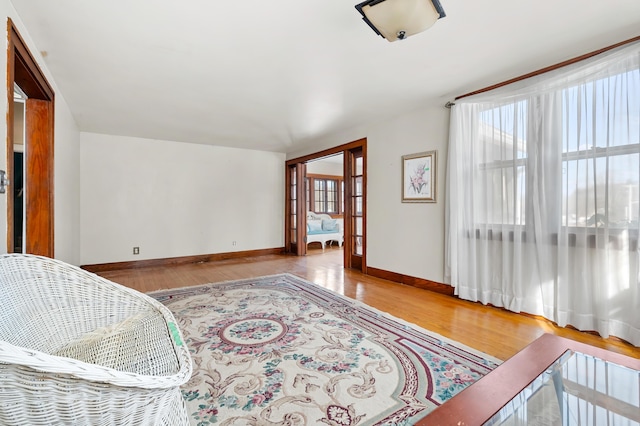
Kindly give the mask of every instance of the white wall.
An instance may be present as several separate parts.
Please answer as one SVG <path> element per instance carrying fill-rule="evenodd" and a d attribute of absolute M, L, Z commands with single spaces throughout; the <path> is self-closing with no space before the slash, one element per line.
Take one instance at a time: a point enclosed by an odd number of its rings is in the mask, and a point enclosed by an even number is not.
<path fill-rule="evenodd" d="M 90 264 L 207 254 L 282 247 L 284 243 L 284 154 L 231 148 L 87 133 L 82 132 L 81 138 L 81 264 Z M 140 255 L 132 255 L 133 246 L 140 247 Z"/>
<path fill-rule="evenodd" d="M 79 133 L 63 97 L 26 29 L 8 0 L 0 0 L 0 15 L 12 18 L 56 93 L 55 128 L 55 240 L 56 257 L 74 264 L 87 264 L 279 247 L 283 245 L 284 155 L 264 152 L 84 133 Z M 448 130 L 448 110 L 438 105 L 386 121 L 368 124 L 313 142 L 313 146 L 287 156 L 293 158 L 364 137 L 368 137 L 368 266 L 443 282 L 444 212 L 444 171 Z M 438 202 L 434 204 L 401 204 L 401 155 L 438 149 Z M 0 196 L 0 252 L 6 251 L 6 196 Z M 0 142 L 0 169 L 6 169 L 6 146 Z M 6 141 L 6 121 L 0 119 L 0 137 Z M 6 79 L 6 55 L 0 55 L 0 66 Z M 6 116 L 7 102 L 0 102 L 0 116 Z M 141 246 L 141 255 L 130 254 L 133 246 Z M 6 99 L 6 86 L 0 84 L 0 98 Z"/>
<path fill-rule="evenodd" d="M 318 174 L 334 176 L 342 176 L 344 172 L 343 169 L 342 154 L 338 157 L 332 157 L 328 159 L 317 160 L 307 163 L 307 174 Z"/>
<path fill-rule="evenodd" d="M 79 132 L 70 112 L 63 95 L 56 85 L 37 47 L 32 41 L 27 30 L 18 16 L 9 0 L 0 0 L 0 15 L 4 20 L 4 28 L 6 28 L 6 17 L 11 17 L 19 32 L 51 86 L 56 94 L 55 100 L 54 169 L 55 198 L 54 219 L 55 257 L 73 264 L 79 264 L 79 246 L 80 242 L 79 219 Z M 5 253 L 7 248 L 7 216 L 6 195 L 0 195 L 0 253 Z M 7 34 L 4 30 L 4 54 L 0 55 L 0 67 L 3 76 L 1 80 L 6 83 L 0 84 L 0 99 L 7 99 L 7 90 L 6 86 L 7 76 Z M 6 143 L 7 128 L 5 119 L 1 119 L 0 124 L 0 169 L 6 170 L 7 166 Z M 0 117 L 6 117 L 7 111 L 7 101 L 0 103 Z"/>
<path fill-rule="evenodd" d="M 80 133 L 63 97 L 56 91 L 55 123 L 54 142 L 55 146 L 54 161 L 54 234 L 55 241 L 54 254 L 55 258 L 80 266 L 80 137 Z"/>
<path fill-rule="evenodd" d="M 288 155 L 289 159 L 311 153 L 366 137 L 368 162 L 367 167 L 367 266 L 444 283 L 444 228 L 445 172 L 448 140 L 449 110 L 440 105 L 426 108 L 385 121 L 379 121 L 347 130 L 323 139 L 312 141 L 305 149 Z M 437 203 L 401 203 L 401 190 L 402 156 L 437 149 Z"/>

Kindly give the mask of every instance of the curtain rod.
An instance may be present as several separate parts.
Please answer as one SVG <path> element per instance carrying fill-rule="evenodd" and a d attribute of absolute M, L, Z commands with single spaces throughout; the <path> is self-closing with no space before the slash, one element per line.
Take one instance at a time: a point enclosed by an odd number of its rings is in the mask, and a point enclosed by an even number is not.
<path fill-rule="evenodd" d="M 567 66 L 572 64 L 592 57 L 618 47 L 638 41 L 640 41 L 640 35 L 632 38 L 597 50 L 544 68 L 493 85 L 455 97 L 455 100 L 482 93 L 516 82 Z M 455 103 L 447 102 L 444 107 L 450 108 Z"/>

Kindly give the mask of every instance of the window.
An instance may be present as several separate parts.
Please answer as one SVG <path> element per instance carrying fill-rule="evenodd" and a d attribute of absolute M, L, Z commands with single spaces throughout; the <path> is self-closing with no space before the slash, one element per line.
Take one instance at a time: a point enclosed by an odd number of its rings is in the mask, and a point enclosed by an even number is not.
<path fill-rule="evenodd" d="M 640 185 L 640 167 L 639 106 L 640 88 L 637 79 L 633 79 L 630 72 L 565 89 L 562 93 L 563 136 L 562 165 L 563 203 L 562 210 L 562 225 L 572 227 L 598 227 L 605 225 L 613 229 L 637 228 L 640 208 L 638 196 Z M 635 94 L 635 102 L 617 102 L 622 97 L 622 93 Z M 612 105 L 605 111 L 597 105 Z"/>
<path fill-rule="evenodd" d="M 445 247 L 445 280 L 453 286 L 458 297 L 545 317 L 561 326 L 570 325 L 580 330 L 595 330 L 603 336 L 613 335 L 638 345 L 640 338 L 637 310 L 640 297 L 640 254 L 638 237 L 640 228 L 640 41 L 595 56 L 591 59 L 457 101 L 451 111 L 450 139 L 448 148 Z"/>
<path fill-rule="evenodd" d="M 632 78 L 631 73 L 625 73 L 563 89 L 559 94 L 559 107 L 550 121 L 558 122 L 547 135 L 563 143 L 552 146 L 558 152 L 555 157 L 534 152 L 530 155 L 528 151 L 541 146 L 529 147 L 527 141 L 529 123 L 536 120 L 528 111 L 529 101 L 518 101 L 479 112 L 478 141 L 479 175 L 482 185 L 488 188 L 484 205 L 474 211 L 476 223 L 511 225 L 524 225 L 533 208 L 529 199 L 535 183 L 526 172 L 531 161 L 538 161 L 537 170 L 547 173 L 555 167 L 560 167 L 562 176 L 557 183 L 562 185 L 562 208 L 546 210 L 545 214 L 554 215 L 563 227 L 599 227 L 606 224 L 611 228 L 623 229 L 637 226 L 640 214 L 639 192 L 640 186 L 639 102 L 617 102 L 616 98 L 622 98 L 621 92 L 640 95 L 637 79 Z M 557 158 L 562 160 L 555 164 Z"/>
<path fill-rule="evenodd" d="M 490 224 L 496 223 L 514 225 L 524 225 L 526 216 L 526 171 L 527 149 L 526 139 L 527 119 L 527 101 L 522 101 L 486 110 L 480 113 L 479 138 L 480 174 L 479 178 L 487 188 L 491 189 L 486 199 L 486 207 L 476 210 L 476 222 Z"/>
<path fill-rule="evenodd" d="M 311 211 L 318 213 L 335 214 L 343 214 L 343 202 L 344 186 L 342 177 L 336 176 L 314 175 L 309 174 L 307 178 L 307 201 Z"/>

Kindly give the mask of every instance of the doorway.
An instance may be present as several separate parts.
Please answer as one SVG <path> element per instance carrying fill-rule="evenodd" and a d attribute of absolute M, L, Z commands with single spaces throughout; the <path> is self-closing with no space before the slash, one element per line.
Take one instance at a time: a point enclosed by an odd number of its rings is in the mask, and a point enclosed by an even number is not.
<path fill-rule="evenodd" d="M 315 160 L 338 155 L 342 155 L 342 174 L 343 178 L 340 184 L 343 188 L 337 208 L 341 211 L 344 231 L 343 256 L 343 263 L 345 268 L 356 269 L 366 273 L 366 138 L 310 155 L 286 161 L 286 167 L 285 242 L 286 252 L 300 256 L 307 254 L 307 237 L 306 228 L 307 212 L 319 208 L 330 209 L 326 198 L 319 200 L 316 204 L 315 195 L 309 196 L 312 188 L 308 188 L 307 171 L 308 167 Z M 313 204 L 309 198 L 314 197 Z"/>
<path fill-rule="evenodd" d="M 307 254 L 318 253 L 326 254 L 330 251 L 342 250 L 344 239 L 344 196 L 345 192 L 344 185 L 344 156 L 342 152 L 334 155 L 311 160 L 306 162 L 305 190 L 305 197 L 307 217 Z M 313 224 L 313 229 L 308 228 Z"/>
<path fill-rule="evenodd" d="M 24 178 L 22 191 L 15 192 L 17 188 L 7 191 L 7 252 L 17 251 L 50 257 L 54 257 L 54 177 L 53 173 L 54 157 L 54 93 L 14 25 L 11 19 L 8 19 L 8 70 L 7 87 L 8 101 L 7 124 L 7 173 L 12 185 L 20 179 L 20 173 Z M 24 97 L 24 142 L 23 146 L 22 171 L 14 158 L 15 135 L 19 130 L 16 126 L 16 107 L 13 95 L 19 91 Z M 20 213 L 16 194 L 24 197 L 22 218 L 16 216 Z M 18 234 L 24 236 L 19 243 L 15 241 Z M 18 230 L 18 225 L 22 225 L 23 231 Z"/>

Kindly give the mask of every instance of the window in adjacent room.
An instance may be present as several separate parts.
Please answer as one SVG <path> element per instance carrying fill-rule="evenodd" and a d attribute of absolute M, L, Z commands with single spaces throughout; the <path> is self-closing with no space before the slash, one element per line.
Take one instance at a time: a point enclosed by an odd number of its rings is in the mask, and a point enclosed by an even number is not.
<path fill-rule="evenodd" d="M 317 213 L 323 213 L 336 215 L 343 214 L 343 180 L 341 176 L 330 177 L 318 175 L 308 175 L 307 182 L 308 206 L 313 208 L 309 209 Z"/>

